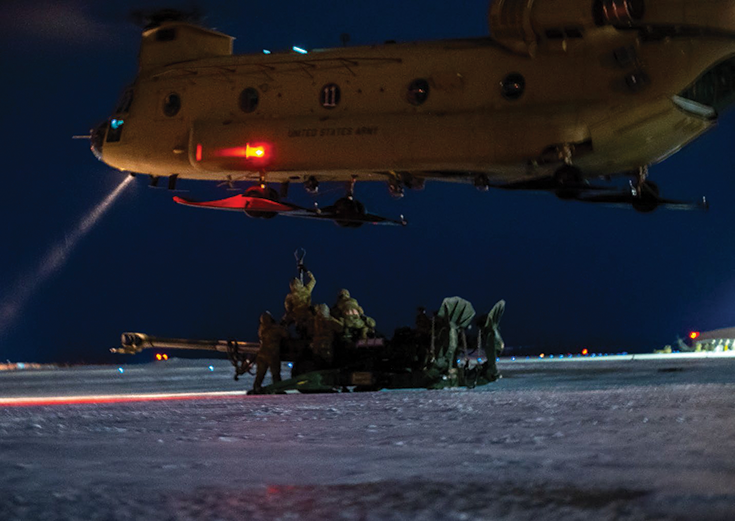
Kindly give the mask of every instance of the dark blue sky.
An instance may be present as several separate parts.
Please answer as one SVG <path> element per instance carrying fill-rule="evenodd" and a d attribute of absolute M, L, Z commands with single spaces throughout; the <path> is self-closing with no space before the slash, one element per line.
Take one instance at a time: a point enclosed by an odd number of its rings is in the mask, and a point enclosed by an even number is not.
<path fill-rule="evenodd" d="M 434 183 L 395 202 L 382 184 L 358 185 L 357 194 L 373 212 L 394 216 L 404 213 L 411 223 L 406 229 L 369 226 L 349 231 L 326 223 L 279 218 L 263 223 L 235 213 L 200 211 L 175 205 L 166 191 L 148 189 L 146 179 L 137 179 L 89 232 L 77 241 L 74 232 L 83 218 L 123 180 L 121 176 L 93 158 L 86 141 L 70 140 L 108 116 L 123 86 L 131 82 L 137 69 L 138 29 L 126 21 L 127 10 L 147 4 L 123 1 L 107 7 L 84 1 L 9 1 L 0 15 L 0 58 L 2 65 L 0 125 L 4 153 L 0 213 L 0 359 L 30 361 L 121 360 L 105 352 L 118 344 L 120 332 L 133 330 L 168 336 L 255 340 L 259 313 L 267 309 L 280 316 L 290 277 L 295 274 L 293 252 L 299 246 L 308 250 L 307 265 L 318 277 L 314 301 L 332 303 L 339 288 L 348 287 L 385 334 L 412 322 L 417 304 L 437 309 L 444 296 L 461 295 L 483 312 L 501 297 L 509 302 L 502 329 L 507 344 L 563 351 L 585 347 L 618 350 L 652 349 L 673 340 L 678 332 L 735 325 L 735 281 L 733 113 L 725 113 L 718 128 L 650 172 L 666 196 L 686 199 L 706 195 L 712 207 L 708 213 L 660 211 L 647 216 L 626 210 L 559 201 L 551 195 L 476 191 L 471 187 Z M 324 47 L 339 45 L 340 33 L 351 33 L 353 44 L 479 36 L 487 35 L 487 1 L 471 0 L 455 7 L 433 0 L 379 0 L 368 3 L 271 1 L 206 3 L 207 24 L 236 37 L 236 53 L 301 46 Z M 230 195 L 204 183 L 181 183 L 196 198 Z M 57 248 L 69 250 L 57 265 L 48 256 Z M 291 189 L 299 202 L 309 202 L 299 185 Z M 335 191 L 320 201 L 326 204 L 341 195 Z"/>

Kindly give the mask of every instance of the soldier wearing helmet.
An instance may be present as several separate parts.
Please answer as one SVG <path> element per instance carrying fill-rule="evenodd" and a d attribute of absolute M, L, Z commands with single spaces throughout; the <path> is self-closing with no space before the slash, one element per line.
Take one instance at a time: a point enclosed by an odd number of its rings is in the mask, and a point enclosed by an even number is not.
<path fill-rule="evenodd" d="M 363 308 L 361 308 L 356 299 L 352 298 L 348 290 L 343 289 L 339 292 L 337 300 L 331 310 L 332 316 L 338 319 L 342 319 L 344 324 L 344 337 L 348 340 L 358 340 L 367 338 L 368 334 L 374 332 L 375 322 L 372 318 L 365 316 Z"/>
<path fill-rule="evenodd" d="M 330 366 L 334 358 L 334 348 L 335 334 L 343 332 L 344 327 L 344 321 L 331 316 L 329 306 L 325 304 L 320 304 L 315 307 L 314 326 L 314 332 L 312 344 L 312 352 Z"/>
<path fill-rule="evenodd" d="M 273 382 L 276 383 L 281 381 L 280 370 L 280 353 L 281 343 L 287 336 L 286 329 L 275 321 L 275 320 L 269 312 L 264 312 L 260 318 L 260 325 L 258 331 L 260 342 L 260 348 L 256 357 L 257 370 L 254 382 L 253 389 L 257 394 L 262 388 L 262 383 L 268 369 L 270 369 Z"/>
<path fill-rule="evenodd" d="M 298 278 L 291 279 L 290 288 L 290 292 L 286 297 L 284 302 L 285 314 L 282 320 L 283 324 L 287 325 L 295 324 L 297 330 L 302 338 L 310 337 L 312 333 L 313 313 L 311 307 L 311 295 L 316 283 L 315 278 L 311 272 L 307 270 L 306 275 L 309 281 L 305 284 Z"/>

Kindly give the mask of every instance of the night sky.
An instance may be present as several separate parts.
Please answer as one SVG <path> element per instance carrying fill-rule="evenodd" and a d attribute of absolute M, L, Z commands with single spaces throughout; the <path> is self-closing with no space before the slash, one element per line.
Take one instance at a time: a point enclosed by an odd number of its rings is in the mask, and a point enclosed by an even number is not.
<path fill-rule="evenodd" d="M 265 222 L 234 213 L 190 209 L 174 204 L 168 191 L 147 188 L 147 178 L 138 177 L 94 225 L 79 233 L 80 224 L 125 178 L 94 158 L 85 140 L 71 140 L 108 116 L 124 86 L 135 78 L 140 30 L 127 20 L 128 10 L 152 5 L 129 1 L 120 2 L 4 0 L 0 23 L 2 178 L 0 218 L 0 361 L 131 361 L 108 353 L 124 330 L 164 336 L 256 340 L 258 316 L 265 309 L 280 317 L 290 278 L 296 274 L 293 251 L 301 246 L 307 250 L 306 264 L 318 278 L 313 300 L 332 304 L 340 287 L 348 288 L 385 335 L 413 322 L 416 305 L 437 309 L 445 296 L 459 295 L 471 301 L 479 312 L 487 311 L 500 297 L 508 302 L 501 330 L 507 344 L 560 352 L 589 349 L 619 351 L 653 350 L 691 330 L 735 326 L 735 200 L 733 111 L 723 114 L 719 127 L 650 172 L 665 196 L 690 200 L 706 195 L 712 207 L 709 212 L 660 211 L 645 216 L 630 210 L 559 201 L 551 194 L 492 192 L 480 193 L 470 186 L 434 183 L 397 201 L 391 198 L 384 183 L 358 184 L 356 195 L 375 213 L 396 217 L 403 213 L 410 222 L 407 228 L 368 226 L 356 230 L 338 228 L 334 224 L 281 217 Z M 236 37 L 235 53 L 285 49 L 295 45 L 311 48 L 338 46 L 341 33 L 350 33 L 352 45 L 488 35 L 486 0 L 469 0 L 454 7 L 436 0 L 378 0 L 366 2 L 275 0 L 271 2 L 202 2 L 207 25 Z M 234 195 L 205 182 L 180 182 L 191 198 L 202 199 Z M 295 202 L 310 204 L 300 184 L 290 189 Z M 318 198 L 324 206 L 342 195 L 340 186 Z M 158 7 L 190 7 L 188 3 L 172 1 Z"/>

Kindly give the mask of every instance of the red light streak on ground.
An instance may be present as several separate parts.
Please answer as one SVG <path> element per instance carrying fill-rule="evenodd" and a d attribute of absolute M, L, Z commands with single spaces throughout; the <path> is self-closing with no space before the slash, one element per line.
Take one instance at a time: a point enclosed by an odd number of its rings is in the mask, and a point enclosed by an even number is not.
<path fill-rule="evenodd" d="M 137 402 L 152 402 L 219 399 L 226 398 L 241 398 L 247 393 L 244 391 L 229 392 L 188 393 L 174 394 L 151 394 L 70 396 L 64 397 L 32 397 L 0 398 L 0 406 L 7 407 L 50 406 L 59 405 L 96 404 L 130 403 Z"/>

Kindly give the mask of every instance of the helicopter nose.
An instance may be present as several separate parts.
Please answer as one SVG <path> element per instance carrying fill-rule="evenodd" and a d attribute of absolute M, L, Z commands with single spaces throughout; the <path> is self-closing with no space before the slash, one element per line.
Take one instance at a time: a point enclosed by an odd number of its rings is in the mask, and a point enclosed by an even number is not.
<path fill-rule="evenodd" d="M 93 153 L 98 160 L 102 161 L 103 159 L 102 153 L 103 149 L 103 145 L 105 136 L 107 130 L 108 122 L 104 121 L 98 125 L 92 130 L 90 138 L 90 147 Z"/>

